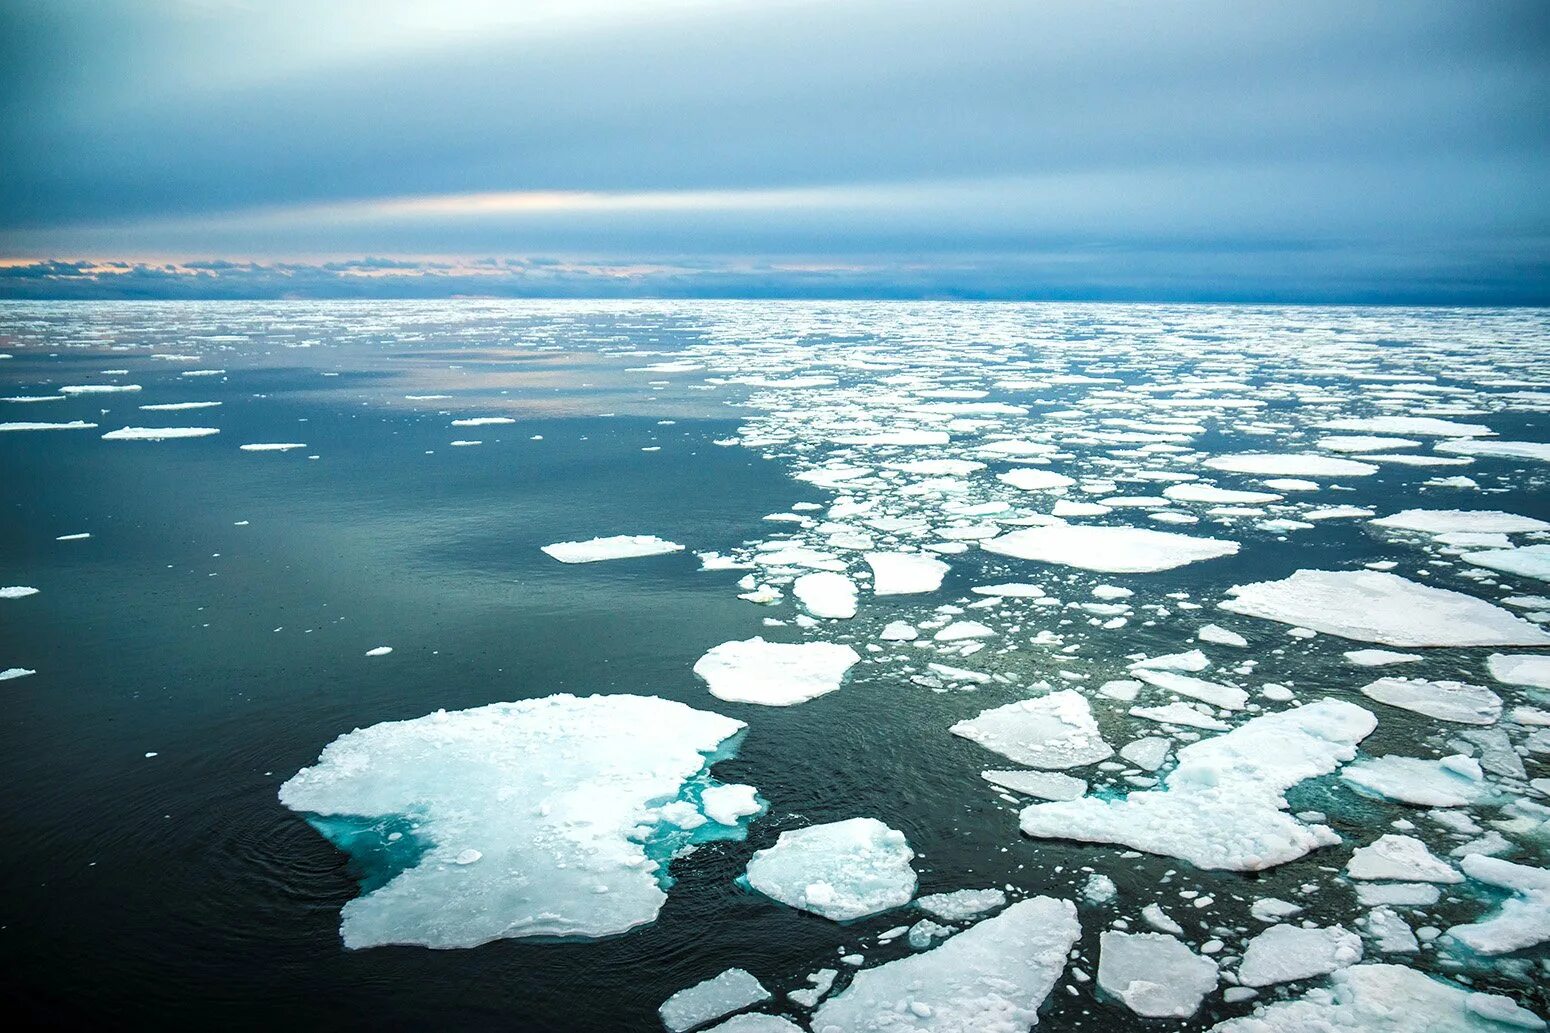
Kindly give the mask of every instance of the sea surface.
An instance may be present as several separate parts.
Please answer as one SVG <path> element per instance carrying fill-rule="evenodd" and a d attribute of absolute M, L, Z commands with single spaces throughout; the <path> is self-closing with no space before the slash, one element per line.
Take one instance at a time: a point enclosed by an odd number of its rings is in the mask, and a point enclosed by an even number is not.
<path fill-rule="evenodd" d="M 1100 932 L 1147 929 L 1140 909 L 1157 902 L 1225 976 L 1180 1029 L 1200 1029 L 1327 984 L 1323 974 L 1223 1000 L 1264 896 L 1299 903 L 1301 920 L 1364 934 L 1367 960 L 1401 964 L 1550 1016 L 1545 943 L 1488 957 L 1463 948 L 1444 931 L 1487 918 L 1508 894 L 1470 879 L 1444 885 L 1438 903 L 1394 910 L 1425 937 L 1413 952 L 1381 953 L 1343 869 L 1353 850 L 1388 832 L 1414 835 L 1450 865 L 1471 841 L 1523 866 L 1550 867 L 1546 690 L 1492 678 L 1491 654 L 1547 655 L 1544 648 L 1389 646 L 1220 609 L 1230 588 L 1307 571 L 1381 570 L 1490 603 L 1531 631 L 1550 620 L 1547 582 L 1461 558 L 1550 542 L 1533 528 L 1494 542 L 1386 530 L 1370 521 L 1404 510 L 1489 510 L 1550 521 L 1550 315 L 1547 311 L 939 303 L 455 302 L 17 303 L 0 305 L 0 422 L 92 425 L 0 432 L 0 585 L 38 589 L 0 602 L 0 668 L 35 672 L 0 681 L 6 728 L 0 756 L 0 973 L 12 1011 L 25 1020 L 108 1027 L 653 1030 L 668 995 L 736 965 L 775 994 L 761 1009 L 806 1024 L 811 1013 L 783 997 L 821 967 L 853 974 L 917 952 L 890 931 L 926 917 L 908 905 L 843 924 L 775 901 L 738 883 L 751 855 L 790 830 L 864 815 L 905 833 L 922 894 L 990 887 L 1075 901 L 1083 935 L 1040 1012 L 1040 1031 L 1155 1029 L 1096 984 Z M 341 909 L 394 874 L 341 851 L 277 794 L 331 742 L 356 728 L 561 693 L 654 695 L 743 721 L 748 729 L 715 778 L 755 786 L 767 807 L 740 839 L 704 843 L 669 863 L 667 900 L 653 921 L 604 938 L 505 938 L 467 949 L 343 946 Z M 1195 676 L 1246 690 L 1249 706 L 1204 713 L 1229 727 L 1325 697 L 1362 705 L 1379 718 L 1358 756 L 1484 756 L 1465 731 L 1500 731 L 1523 773 L 1485 771 L 1492 798 L 1457 809 L 1477 830 L 1436 819 L 1434 808 L 1358 791 L 1333 769 L 1294 786 L 1288 806 L 1343 840 L 1263 871 L 1206 870 L 1177 857 L 1019 832 L 1022 798 L 979 777 L 1019 765 L 948 729 L 988 709 L 1065 688 L 1084 695 L 1108 744 L 1161 735 L 1176 750 L 1215 732 L 1136 718 L 1130 707 L 1192 701 L 1149 685 L 1133 703 L 1098 691 L 1138 660 L 1200 648 L 1210 660 Z M 861 657 L 837 691 L 783 708 L 716 699 L 692 668 L 714 646 L 754 638 L 849 643 Z M 1234 553 L 1149 572 L 1110 572 L 1089 552 L 1045 562 L 982 549 L 992 536 L 1064 522 L 1156 530 L 1238 544 Z M 1503 707 L 1490 726 L 1459 725 L 1368 699 L 1359 688 L 1386 675 L 1459 681 L 1495 691 Z M 790 589 L 809 568 L 758 562 L 788 539 L 833 561 L 860 589 L 853 619 L 809 618 Z M 930 554 L 950 567 L 936 591 L 873 596 L 866 552 Z M 542 546 L 623 534 L 655 534 L 683 551 L 576 565 L 555 561 Z M 1376 468 L 1277 476 L 1205 465 L 1233 453 L 1308 455 Z M 1160 777 L 1120 758 L 1070 769 L 1097 797 L 1121 797 Z M 1487 427 L 1490 433 L 1341 430 L 1323 424 L 1394 417 Z M 1275 495 L 1254 505 L 1178 501 L 1162 491 L 1185 482 Z M 1024 491 L 997 476 L 1020 468 L 1060 473 L 1069 485 Z M 1378 647 L 1420 655 L 1402 666 L 1357 667 L 1343 654 Z M 125 428 L 214 428 L 205 436 L 126 441 L 106 434 Z M 1537 444 L 1512 456 L 1444 449 L 1471 440 Z M 1246 638 L 1242 648 L 1197 639 L 1208 622 Z M 972 592 L 1006 582 L 1038 586 L 1044 598 Z M 879 638 L 895 620 L 919 630 L 914 643 Z M 986 628 L 939 642 L 934 632 L 963 620 Z M 1009 457 L 985 445 L 1016 440 L 1040 446 Z M 779 593 L 765 605 L 740 598 L 762 585 Z M 1089 887 L 1095 873 L 1116 884 L 1111 899 Z M 1059 501 L 1100 506 L 1057 518 Z"/>

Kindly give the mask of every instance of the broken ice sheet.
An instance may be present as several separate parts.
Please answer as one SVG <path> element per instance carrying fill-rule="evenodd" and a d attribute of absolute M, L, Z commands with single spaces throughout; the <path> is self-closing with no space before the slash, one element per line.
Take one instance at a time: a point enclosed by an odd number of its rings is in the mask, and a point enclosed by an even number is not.
<path fill-rule="evenodd" d="M 974 718 L 954 724 L 949 731 L 1029 767 L 1062 769 L 1094 763 L 1112 756 L 1113 750 L 1102 738 L 1086 698 L 1073 690 L 1060 690 L 1043 696 L 1019 701 L 986 711 Z"/>
<path fill-rule="evenodd" d="M 742 837 L 745 829 L 706 821 L 691 832 L 665 821 L 659 809 L 671 803 L 697 809 L 697 793 L 713 784 L 708 767 L 733 749 L 743 723 L 656 697 L 558 695 L 374 725 L 342 735 L 326 747 L 316 765 L 303 769 L 280 787 L 280 800 L 353 857 L 364 871 L 367 891 L 342 909 L 341 933 L 347 948 L 409 943 L 439 948 L 470 947 L 503 937 L 612 935 L 653 920 L 665 899 L 665 866 L 674 854 L 696 841 Z"/>
<path fill-rule="evenodd" d="M 794 705 L 838 690 L 846 673 L 861 658 L 850 646 L 825 642 L 773 643 L 757 636 L 753 639 L 723 643 L 709 650 L 694 665 L 693 672 L 706 682 L 711 694 L 724 700 L 774 706 Z"/>
<path fill-rule="evenodd" d="M 681 551 L 683 546 L 652 535 L 620 535 L 583 541 L 558 542 L 541 547 L 542 552 L 563 563 L 574 564 L 657 555 Z"/>
<path fill-rule="evenodd" d="M 910 863 L 914 855 L 903 834 L 872 818 L 855 818 L 782 832 L 774 846 L 753 853 L 744 876 L 749 886 L 774 900 L 838 921 L 848 921 L 908 904 L 916 888 L 916 875 Z"/>

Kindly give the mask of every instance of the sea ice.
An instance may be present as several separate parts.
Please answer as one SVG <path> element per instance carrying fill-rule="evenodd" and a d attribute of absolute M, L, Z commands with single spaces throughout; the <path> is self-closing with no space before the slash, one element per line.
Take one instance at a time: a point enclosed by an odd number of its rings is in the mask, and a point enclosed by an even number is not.
<path fill-rule="evenodd" d="M 1257 935 L 1247 944 L 1238 972 L 1239 981 L 1244 985 L 1260 987 L 1323 975 L 1354 964 L 1361 960 L 1363 952 L 1359 936 L 1339 926 L 1323 928 L 1282 924 L 1272 926 Z"/>
<path fill-rule="evenodd" d="M 675 1033 L 681 1033 L 739 1010 L 769 999 L 771 995 L 754 976 L 741 968 L 730 968 L 714 977 L 674 993 L 659 1008 L 659 1015 L 665 1027 Z"/>
<path fill-rule="evenodd" d="M 1075 483 L 1072 478 L 1046 470 L 1027 468 L 1020 468 L 997 475 L 998 480 L 1015 488 L 1028 491 L 1043 491 L 1062 490 L 1069 487 Z"/>
<path fill-rule="evenodd" d="M 993 784 L 1027 796 L 1048 800 L 1070 800 L 1082 797 L 1087 792 L 1087 784 L 1084 780 L 1053 771 L 1019 770 L 987 770 L 981 772 L 981 777 Z"/>
<path fill-rule="evenodd" d="M 1075 906 L 1068 901 L 1038 896 L 1017 903 L 949 939 L 934 949 L 859 972 L 848 988 L 824 1003 L 815 1014 L 810 1027 L 817 1033 L 900 1033 L 907 1030 L 930 1030 L 934 1033 L 1023 1033 L 1038 1023 L 1038 1009 L 1065 970 L 1068 953 L 1080 935 Z"/>
<path fill-rule="evenodd" d="M 1349 765 L 1340 773 L 1343 780 L 1373 794 L 1416 806 L 1447 807 L 1463 806 L 1490 798 L 1495 793 L 1485 781 L 1478 762 L 1467 756 L 1459 755 L 1433 760 L 1389 755 Z"/>
<path fill-rule="evenodd" d="M 395 856 L 387 880 L 343 907 L 341 930 L 347 948 L 409 943 L 440 948 L 470 947 L 503 937 L 612 935 L 653 920 L 666 897 L 660 882 L 662 864 L 687 843 L 668 837 L 652 840 L 653 816 L 662 801 L 680 799 L 688 786 L 706 783 L 715 751 L 744 728 L 741 722 L 656 697 L 557 695 L 374 725 L 345 734 L 326 747 L 316 765 L 304 769 L 281 786 L 278 797 L 342 849 L 379 862 L 395 841 L 420 852 Z M 472 849 L 482 856 L 478 863 L 457 863 Z"/>
<path fill-rule="evenodd" d="M 752 888 L 782 903 L 837 921 L 848 921 L 908 904 L 916 888 L 916 875 L 909 862 L 915 856 L 902 833 L 873 818 L 854 818 L 782 832 L 774 846 L 753 853 L 744 876 Z"/>
<path fill-rule="evenodd" d="M 1063 769 L 1101 761 L 1112 755 L 1114 750 L 1102 739 L 1086 698 L 1074 690 L 1060 690 L 1043 696 L 1019 701 L 984 711 L 973 719 L 958 722 L 950 728 L 951 732 L 1030 767 L 1049 769 Z"/>
<path fill-rule="evenodd" d="M 581 541 L 560 542 L 544 546 L 540 550 L 559 562 L 574 564 L 657 555 L 681 551 L 683 546 L 652 535 L 620 535 Z"/>
<path fill-rule="evenodd" d="M 1081 800 L 1030 805 L 1021 814 L 1023 832 L 1035 837 L 1121 844 L 1151 853 L 1177 857 L 1204 869 L 1261 870 L 1299 858 L 1313 849 L 1339 842 L 1339 837 L 1325 825 L 1305 824 L 1288 814 L 1284 792 L 1302 780 L 1328 773 L 1355 756 L 1357 744 L 1376 727 L 1376 719 L 1365 709 L 1346 702 L 1328 699 L 1253 719 L 1230 732 L 1179 749 L 1176 767 L 1166 776 L 1161 789 L 1133 792 L 1122 798 L 1085 797 Z"/>
<path fill-rule="evenodd" d="M 1413 837 L 1396 834 L 1385 834 L 1368 846 L 1356 848 L 1345 870 L 1350 878 L 1360 880 L 1392 880 L 1448 884 L 1462 882 L 1464 878 L 1448 864 L 1434 856 L 1421 841 Z"/>
<path fill-rule="evenodd" d="M 780 1016 L 761 1013 L 749 1013 L 732 1017 L 724 1022 L 705 1030 L 704 1033 L 805 1033 L 802 1029 L 790 1020 Z"/>
<path fill-rule="evenodd" d="M 1468 563 L 1515 575 L 1550 581 L 1550 543 L 1530 546 L 1465 553 L 1460 557 Z"/>
<path fill-rule="evenodd" d="M 1471 424 L 1430 417 L 1382 416 L 1363 418 L 1343 418 L 1318 424 L 1319 428 L 1342 431 L 1416 435 L 1426 437 L 1455 437 L 1490 436 L 1496 434 L 1490 428 L 1479 424 Z"/>
<path fill-rule="evenodd" d="M 867 553 L 865 558 L 873 573 L 873 591 L 876 596 L 928 593 L 937 590 L 949 568 L 948 564 L 928 556 L 910 553 Z"/>
<path fill-rule="evenodd" d="M 239 450 L 253 452 L 281 452 L 307 448 L 306 443 L 282 442 L 274 443 L 252 443 L 239 445 Z"/>
<path fill-rule="evenodd" d="M 1206 460 L 1203 465 L 1209 468 L 1223 471 L 1284 477 L 1320 478 L 1370 475 L 1377 472 L 1380 467 L 1367 463 L 1348 459 L 1312 454 L 1237 453 L 1214 457 Z"/>
<path fill-rule="evenodd" d="M 1497 681 L 1505 684 L 1527 686 L 1550 690 L 1550 656 L 1525 654 L 1521 655 L 1493 654 L 1487 660 L 1489 674 Z"/>
<path fill-rule="evenodd" d="M 1299 570 L 1284 580 L 1253 583 L 1229 588 L 1231 598 L 1220 603 L 1223 609 L 1357 640 L 1406 647 L 1453 647 L 1491 645 L 1550 646 L 1550 634 L 1488 602 L 1453 591 L 1416 583 L 1387 572 L 1367 570 L 1345 571 Z"/>
<path fill-rule="evenodd" d="M 1241 648 L 1248 647 L 1248 640 L 1241 635 L 1215 624 L 1206 624 L 1199 629 L 1196 638 L 1203 642 Z"/>
<path fill-rule="evenodd" d="M 1492 955 L 1512 952 L 1550 940 L 1550 871 L 1479 854 L 1464 856 L 1460 866 L 1472 880 L 1510 891 L 1513 895 L 1504 900 L 1495 914 L 1484 921 L 1452 926 L 1447 934 L 1478 953 Z"/>
<path fill-rule="evenodd" d="M 724 700 L 774 706 L 787 706 L 804 702 L 839 689 L 845 674 L 860 658 L 851 646 L 824 642 L 774 643 L 756 638 L 723 643 L 711 649 L 696 662 L 693 672 L 706 682 L 712 695 Z"/>
<path fill-rule="evenodd" d="M 807 611 L 814 617 L 838 619 L 846 619 L 854 617 L 857 611 L 857 590 L 855 584 L 842 574 L 831 572 L 816 572 L 801 576 L 792 584 L 792 592 Z"/>
<path fill-rule="evenodd" d="M 1130 934 L 1116 931 L 1106 931 L 1100 935 L 1100 951 L 1097 983 L 1102 990 L 1118 998 L 1132 1011 L 1141 1016 L 1183 1018 L 1194 1015 L 1205 995 L 1217 986 L 1218 966 L 1212 959 L 1195 954 L 1187 945 L 1173 936 L 1159 933 Z"/>
<path fill-rule="evenodd" d="M 982 543 L 982 549 L 1003 555 L 1109 573 L 1144 573 L 1164 571 L 1191 563 L 1235 554 L 1239 548 L 1238 542 L 1123 526 L 1087 525 L 1051 525 L 1021 529 Z"/>
<path fill-rule="evenodd" d="M 1362 649 L 1344 652 L 1344 657 L 1351 664 L 1361 667 L 1383 666 L 1416 662 L 1424 658 L 1419 654 L 1398 652 L 1379 649 Z"/>
<path fill-rule="evenodd" d="M 1005 905 L 1007 901 L 1006 895 L 1003 891 L 995 889 L 963 890 L 922 896 L 916 900 L 916 905 L 931 914 L 946 921 L 965 921 Z"/>
<path fill-rule="evenodd" d="M 1471 456 L 1550 461 L 1550 442 L 1450 440 L 1439 442 L 1435 447 L 1437 451 Z"/>
<path fill-rule="evenodd" d="M 40 593 L 37 588 L 29 586 L 6 586 L 0 588 L 0 599 L 17 599 L 34 595 Z"/>
<path fill-rule="evenodd" d="M 1201 700 L 1219 708 L 1230 710 L 1242 710 L 1247 703 L 1248 695 L 1241 689 L 1165 670 L 1153 670 L 1142 667 L 1132 667 L 1133 672 L 1137 678 L 1153 686 L 1178 694 Z"/>
<path fill-rule="evenodd" d="M 204 437 L 219 434 L 219 428 L 201 427 L 164 427 L 156 428 L 127 426 L 116 430 L 107 432 L 101 436 L 103 440 L 158 441 L 176 439 Z"/>
<path fill-rule="evenodd" d="M 0 423 L 0 432 L 46 431 L 55 430 L 92 429 L 98 427 L 96 423 L 81 421 L 71 421 L 67 422 L 12 422 Z"/>
<path fill-rule="evenodd" d="M 1550 522 L 1499 511 L 1442 510 L 1410 509 L 1370 521 L 1374 526 L 1432 534 L 1461 533 L 1517 533 L 1550 530 Z"/>
<path fill-rule="evenodd" d="M 1494 724 L 1500 716 L 1502 704 L 1499 696 L 1488 688 L 1455 681 L 1435 681 L 1390 677 L 1371 682 L 1360 689 L 1363 695 L 1378 702 L 1450 722 L 1483 725 Z"/>

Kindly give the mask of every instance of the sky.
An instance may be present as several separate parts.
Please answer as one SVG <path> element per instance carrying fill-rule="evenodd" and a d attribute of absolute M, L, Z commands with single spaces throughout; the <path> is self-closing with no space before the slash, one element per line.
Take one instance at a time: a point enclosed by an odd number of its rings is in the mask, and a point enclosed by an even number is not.
<path fill-rule="evenodd" d="M 1542 0 L 1183 0 L 1145 3 L 1110 0 L 522 0 L 424 3 L 387 0 L 0 0 L 0 298 L 592 296 L 967 298 L 1550 305 L 1550 4 Z"/>

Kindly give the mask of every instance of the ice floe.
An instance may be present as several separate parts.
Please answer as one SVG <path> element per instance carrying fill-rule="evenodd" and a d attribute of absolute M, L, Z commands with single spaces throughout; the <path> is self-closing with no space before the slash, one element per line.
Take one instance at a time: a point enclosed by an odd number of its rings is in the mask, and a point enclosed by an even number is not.
<path fill-rule="evenodd" d="M 1103 991 L 1117 998 L 1134 1013 L 1148 1017 L 1187 1018 L 1197 1011 L 1204 996 L 1215 988 L 1218 982 L 1218 966 L 1214 960 L 1197 954 L 1175 936 L 1158 933 L 1130 933 L 1106 930 L 1100 937 L 1097 983 Z"/>
<path fill-rule="evenodd" d="M 816 572 L 801 576 L 792 584 L 792 592 L 808 613 L 815 617 L 839 619 L 853 618 L 857 611 L 857 589 L 854 583 L 842 574 L 831 572 Z"/>
<path fill-rule="evenodd" d="M 145 441 L 158 441 L 212 436 L 220 433 L 219 428 L 203 427 L 139 427 L 128 426 L 105 433 L 101 436 L 103 440 Z"/>
<path fill-rule="evenodd" d="M 753 889 L 787 905 L 839 921 L 849 921 L 907 904 L 914 895 L 917 877 L 909 862 L 915 857 L 903 834 L 872 818 L 856 818 L 782 832 L 774 846 L 753 853 L 744 877 Z"/>
<path fill-rule="evenodd" d="M 775 643 L 756 637 L 749 640 L 730 641 L 712 648 L 697 661 L 692 670 L 705 681 L 711 694 L 724 700 L 774 706 L 787 706 L 807 701 L 838 690 L 846 673 L 861 657 L 848 645 L 821 642 Z"/>
<path fill-rule="evenodd" d="M 1019 701 L 981 712 L 977 717 L 954 724 L 950 732 L 1030 767 L 1058 770 L 1098 762 L 1112 755 L 1113 749 L 1103 740 L 1086 698 L 1074 690 L 1060 690 L 1043 696 Z"/>
<path fill-rule="evenodd" d="M 1095 525 L 1052 525 L 1018 530 L 981 543 L 985 550 L 1003 555 L 1109 573 L 1144 573 L 1164 571 L 1192 563 L 1235 554 L 1239 549 L 1238 543 L 1215 538 L 1190 536 L 1141 528 Z"/>
<path fill-rule="evenodd" d="M 1345 871 L 1351 879 L 1366 880 L 1394 880 L 1406 882 L 1449 883 L 1463 882 L 1463 877 L 1452 866 L 1434 856 L 1422 841 L 1410 836 L 1397 834 L 1385 834 L 1369 845 L 1355 849 Z"/>
<path fill-rule="evenodd" d="M 1484 725 L 1495 723 L 1501 715 L 1502 703 L 1500 697 L 1488 688 L 1455 681 L 1433 681 L 1392 677 L 1378 680 L 1361 687 L 1362 694 L 1375 701 L 1450 722 Z"/>
<path fill-rule="evenodd" d="M 1280 924 L 1269 927 L 1247 943 L 1238 972 L 1239 981 L 1245 985 L 1259 987 L 1324 975 L 1349 966 L 1361 960 L 1364 951 L 1358 935 L 1340 927 L 1308 927 Z"/>
<path fill-rule="evenodd" d="M 541 547 L 541 551 L 560 562 L 573 564 L 658 555 L 682 551 L 683 546 L 653 535 L 620 535 L 580 541 L 559 542 Z"/>
<path fill-rule="evenodd" d="M 709 979 L 674 993 L 659 1008 L 659 1015 L 664 1026 L 674 1033 L 682 1033 L 729 1014 L 769 999 L 771 993 L 753 976 L 741 968 L 731 968 Z"/>
<path fill-rule="evenodd" d="M 1496 793 L 1485 780 L 1479 762 L 1462 754 L 1434 760 L 1391 755 L 1351 764 L 1342 771 L 1340 777 L 1345 781 L 1371 794 L 1418 806 L 1458 807 L 1488 799 Z"/>
<path fill-rule="evenodd" d="M 1479 922 L 1456 925 L 1446 930 L 1449 936 L 1478 953 L 1489 955 L 1503 954 L 1533 946 L 1550 940 L 1550 871 L 1478 854 L 1463 857 L 1461 868 L 1470 879 L 1505 890 L 1510 894 L 1491 917 Z"/>
<path fill-rule="evenodd" d="M 927 593 L 937 591 L 950 565 L 930 556 L 910 553 L 867 553 L 865 558 L 873 574 L 873 593 L 880 596 Z"/>

